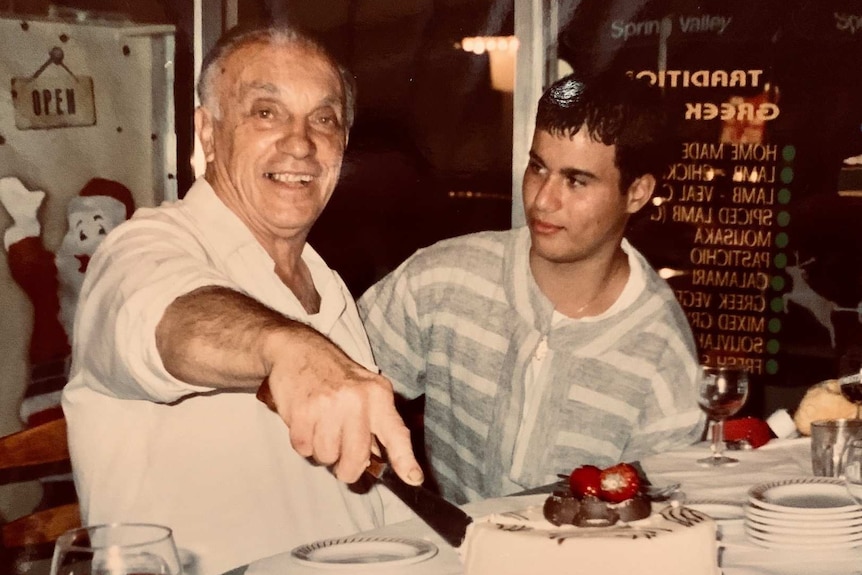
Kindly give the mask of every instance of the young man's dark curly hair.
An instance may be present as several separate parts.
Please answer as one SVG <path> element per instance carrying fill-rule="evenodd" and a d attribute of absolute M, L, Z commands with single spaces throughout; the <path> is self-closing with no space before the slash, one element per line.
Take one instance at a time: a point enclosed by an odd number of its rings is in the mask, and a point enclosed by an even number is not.
<path fill-rule="evenodd" d="M 668 130 L 662 97 L 659 89 L 642 80 L 635 79 L 627 74 L 609 71 L 590 77 L 583 78 L 570 74 L 553 83 L 539 100 L 536 121 L 536 129 L 546 131 L 555 136 L 571 138 L 584 127 L 594 141 L 615 146 L 615 163 L 620 172 L 620 190 L 624 193 L 637 178 L 645 174 L 650 174 L 660 180 L 670 156 Z"/>

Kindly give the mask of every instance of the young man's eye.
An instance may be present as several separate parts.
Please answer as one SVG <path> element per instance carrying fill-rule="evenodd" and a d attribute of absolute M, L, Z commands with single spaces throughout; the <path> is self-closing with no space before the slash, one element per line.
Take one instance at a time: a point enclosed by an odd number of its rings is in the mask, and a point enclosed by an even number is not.
<path fill-rule="evenodd" d="M 586 181 L 582 178 L 575 176 L 570 176 L 566 178 L 566 185 L 571 188 L 582 187 L 586 185 Z"/>
<path fill-rule="evenodd" d="M 528 164 L 528 168 L 531 172 L 536 173 L 540 173 L 545 169 L 542 165 L 535 161 L 530 161 Z"/>

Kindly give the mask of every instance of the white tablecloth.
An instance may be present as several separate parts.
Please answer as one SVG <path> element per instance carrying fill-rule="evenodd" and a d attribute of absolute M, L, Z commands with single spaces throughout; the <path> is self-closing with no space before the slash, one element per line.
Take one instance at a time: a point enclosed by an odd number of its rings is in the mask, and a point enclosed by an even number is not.
<path fill-rule="evenodd" d="M 713 469 L 698 466 L 694 461 L 710 452 L 706 443 L 644 459 L 641 463 L 651 482 L 656 485 L 680 482 L 687 500 L 714 500 L 746 502 L 748 489 L 756 484 L 786 479 L 811 476 L 810 442 L 807 438 L 775 440 L 756 450 L 731 452 L 741 462 L 736 466 Z M 763 548 L 746 540 L 741 524 L 722 525 L 720 564 L 725 575 L 862 575 L 862 547 L 846 550 L 813 551 L 775 550 Z M 417 518 L 364 533 L 368 535 L 419 538 L 434 542 L 440 550 L 435 556 L 425 561 L 401 567 L 352 568 L 342 572 L 356 573 L 377 572 L 389 575 L 463 575 L 458 553 Z M 308 566 L 294 559 L 287 549 L 286 553 L 254 562 L 246 568 L 231 573 L 250 575 L 318 575 L 333 571 Z M 545 495 L 530 495 L 489 500 L 466 505 L 465 510 L 476 518 L 489 513 L 518 509 L 544 501 Z M 647 569 L 643 574 L 652 575 Z"/>
<path fill-rule="evenodd" d="M 756 450 L 727 452 L 741 461 L 738 465 L 714 469 L 697 466 L 693 461 L 708 452 L 707 443 L 653 457 L 641 462 L 648 476 L 655 485 L 680 481 L 687 500 L 717 500 L 747 502 L 748 490 L 756 484 L 787 479 L 812 476 L 809 438 L 774 440 Z M 722 537 L 720 555 L 720 564 L 725 575 L 862 575 L 862 547 L 844 550 L 806 551 L 768 549 L 747 541 L 741 524 L 721 525 Z"/>

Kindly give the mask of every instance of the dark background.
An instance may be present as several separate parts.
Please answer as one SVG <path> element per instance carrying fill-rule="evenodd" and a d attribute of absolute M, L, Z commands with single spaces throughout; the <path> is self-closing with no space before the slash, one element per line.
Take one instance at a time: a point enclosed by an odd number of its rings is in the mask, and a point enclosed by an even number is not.
<path fill-rule="evenodd" d="M 312 31 L 355 73 L 358 85 L 358 112 L 338 190 L 311 235 L 310 241 L 343 277 L 356 297 L 418 248 L 447 237 L 478 230 L 510 227 L 513 95 L 490 89 L 488 56 L 467 53 L 457 47 L 463 37 L 514 33 L 514 0 L 244 0 L 239 3 L 239 23 L 286 20 Z M 862 199 L 837 195 L 838 188 L 848 186 L 841 159 L 862 153 L 862 30 L 836 31 L 836 13 L 862 18 L 862 0 L 572 0 L 560 2 L 560 11 L 573 17 L 564 23 L 558 39 L 560 56 L 580 73 L 612 66 L 628 69 L 656 69 L 660 47 L 656 36 L 614 41 L 607 33 L 611 22 L 703 14 L 730 16 L 733 21 L 724 34 L 671 34 L 666 43 L 668 69 L 764 69 L 764 80 L 777 87 L 781 116 L 767 125 L 766 142 L 795 145 L 793 200 L 786 208 L 791 216 L 787 254 L 815 260 L 807 268 L 810 286 L 838 305 L 855 309 L 862 300 Z M 858 313 L 834 314 L 838 343 L 832 349 L 823 329 L 801 308 L 792 308 L 783 321 L 779 375 L 759 381 L 748 410 L 766 415 L 776 406 L 794 407 L 807 385 L 836 375 L 841 357 L 862 347 L 862 325 Z M 179 190 L 186 190 L 192 180 L 191 167 L 182 158 L 192 156 L 193 67 L 191 53 L 192 3 L 166 0 L 54 0 L 62 8 L 121 15 L 136 21 L 176 25 L 176 120 L 179 155 Z M 649 224 L 648 213 L 633 221 L 629 236 L 656 267 L 677 267 L 688 260 L 690 230 Z M 737 90 L 669 90 L 666 94 L 679 141 L 717 141 L 720 123 L 682 121 L 684 101 L 723 101 L 728 95 L 753 95 Z M 49 12 L 48 0 L 0 0 L 0 11 L 39 15 Z"/>
<path fill-rule="evenodd" d="M 771 313 L 781 319 L 780 352 L 763 357 L 776 359 L 780 367 L 776 374 L 757 376 L 746 412 L 765 416 L 776 407 L 794 408 L 806 386 L 836 376 L 843 356 L 857 353 L 862 343 L 862 198 L 838 195 L 838 189 L 862 190 L 857 174 L 841 168 L 843 159 L 862 153 L 862 30 L 838 29 L 851 21 L 862 28 L 862 3 L 858 0 L 653 0 L 581 1 L 559 37 L 560 54 L 578 73 L 591 73 L 611 66 L 624 70 L 657 69 L 661 42 L 657 35 L 645 35 L 624 41 L 610 37 L 613 23 L 673 18 L 675 28 L 665 42 L 667 70 L 763 69 L 762 82 L 770 82 L 781 111 L 778 119 L 768 122 L 763 142 L 796 147 L 791 203 L 773 208 L 789 212 L 791 224 L 786 228 L 771 227 L 773 234 L 786 230 L 791 242 L 785 249 L 773 248 L 773 254 L 783 251 L 791 264 L 814 259 L 806 268 L 808 284 L 826 299 L 850 310 L 831 313 L 838 341 L 833 349 L 826 331 L 808 311 L 790 302 L 788 313 Z M 629 236 L 655 267 L 689 268 L 694 227 L 690 224 L 657 224 L 642 216 L 634 220 Z M 724 102 L 731 96 L 755 96 L 763 87 L 753 88 L 668 88 L 664 91 L 676 141 L 718 143 L 722 122 L 684 120 L 685 102 Z M 725 16 L 732 19 L 725 32 L 680 33 L 678 18 L 693 15 Z M 787 291 L 793 283 L 777 266 L 765 271 L 785 278 Z M 669 280 L 673 288 L 687 287 L 683 278 Z M 768 299 L 781 296 L 781 292 L 770 291 Z"/>
<path fill-rule="evenodd" d="M 350 137 L 340 184 L 309 240 L 357 296 L 417 249 L 440 239 L 479 230 L 511 227 L 512 95 L 491 89 L 488 54 L 476 55 L 459 49 L 462 37 L 513 34 L 513 0 L 402 0 L 241 0 L 238 7 L 239 24 L 288 21 L 317 36 L 355 74 L 358 87 L 357 120 Z M 175 100 L 179 160 L 178 187 L 182 196 L 194 179 L 190 164 L 183 160 L 193 149 L 193 117 L 192 2 L 155 0 L 0 0 L 0 10 L 35 15 L 48 14 L 52 4 L 63 10 L 83 10 L 95 17 L 112 16 L 127 17 L 134 21 L 168 23 L 177 27 Z"/>

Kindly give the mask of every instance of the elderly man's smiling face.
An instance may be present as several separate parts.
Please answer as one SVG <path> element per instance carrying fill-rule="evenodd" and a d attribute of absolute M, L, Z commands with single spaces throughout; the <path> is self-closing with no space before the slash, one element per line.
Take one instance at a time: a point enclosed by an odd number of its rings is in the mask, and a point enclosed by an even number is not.
<path fill-rule="evenodd" d="M 338 72 L 330 61 L 320 53 L 297 43 L 256 43 L 241 47 L 227 58 L 215 78 L 215 101 L 208 104 L 218 110 L 198 109 L 196 123 L 207 162 L 206 176 L 218 195 L 246 224 L 265 247 L 280 239 L 298 240 L 301 244 L 329 200 L 337 182 L 347 139 L 344 110 L 344 92 Z"/>

